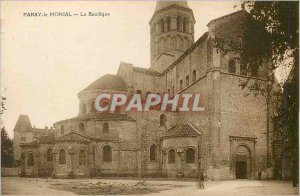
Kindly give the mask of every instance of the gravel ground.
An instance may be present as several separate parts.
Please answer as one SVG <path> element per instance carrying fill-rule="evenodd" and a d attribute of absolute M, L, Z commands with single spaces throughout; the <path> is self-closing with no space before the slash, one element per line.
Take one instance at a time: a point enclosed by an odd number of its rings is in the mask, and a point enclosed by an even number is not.
<path fill-rule="evenodd" d="M 6 177 L 2 177 L 1 183 L 2 187 L 2 194 L 27 195 L 71 195 L 75 194 L 92 195 L 143 195 L 147 194 L 154 195 L 217 195 L 299 195 L 299 189 L 292 187 L 292 182 L 268 181 L 243 180 L 227 181 L 211 181 L 205 182 L 205 189 L 199 189 L 196 182 L 190 180 L 186 181 L 157 180 L 151 179 L 143 180 L 118 178 L 112 179 L 51 179 Z"/>

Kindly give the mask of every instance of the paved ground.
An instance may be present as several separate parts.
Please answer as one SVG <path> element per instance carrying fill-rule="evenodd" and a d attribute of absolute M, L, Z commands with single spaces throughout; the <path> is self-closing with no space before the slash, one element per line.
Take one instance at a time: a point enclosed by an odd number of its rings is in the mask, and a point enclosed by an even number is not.
<path fill-rule="evenodd" d="M 268 181 L 241 180 L 231 181 L 211 181 L 205 182 L 205 189 L 197 189 L 196 182 L 190 181 L 178 181 L 156 180 L 150 180 L 146 179 L 147 184 L 162 191 L 151 193 L 151 195 L 299 195 L 299 189 L 292 187 L 292 182 Z M 48 179 L 23 178 L 13 177 L 3 177 L 1 181 L 2 194 L 33 195 L 66 195 L 76 194 L 76 191 L 69 189 L 64 190 L 55 188 L 54 184 L 71 184 L 76 187 L 79 184 L 95 184 L 100 182 L 106 184 L 119 184 L 121 183 L 129 186 L 133 186 L 140 180 L 130 179 L 77 179 L 73 180 L 59 179 L 48 180 Z M 110 185 L 111 189 L 115 186 Z M 167 189 L 160 187 L 168 187 Z"/>

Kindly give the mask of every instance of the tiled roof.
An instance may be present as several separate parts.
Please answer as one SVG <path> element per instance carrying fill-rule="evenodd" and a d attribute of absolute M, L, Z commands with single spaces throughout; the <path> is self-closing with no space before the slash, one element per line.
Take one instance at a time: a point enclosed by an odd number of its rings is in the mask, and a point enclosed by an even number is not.
<path fill-rule="evenodd" d="M 107 74 L 98 79 L 92 83 L 82 91 L 89 90 L 99 90 L 97 89 L 108 90 L 127 91 L 127 86 L 123 79 L 119 76 L 115 75 Z"/>
<path fill-rule="evenodd" d="M 185 123 L 183 124 L 178 124 L 175 126 L 169 129 L 166 133 L 162 134 L 161 138 L 165 138 L 180 137 L 196 137 L 201 135 L 200 131 L 194 127 L 194 126 L 189 123 Z"/>
<path fill-rule="evenodd" d="M 210 21 L 207 25 L 209 25 L 214 22 L 216 21 L 230 17 L 234 17 L 238 15 L 248 15 L 249 17 L 249 13 L 247 11 L 243 10 L 238 10 L 238 11 L 225 15 L 218 18 L 216 18 Z"/>
<path fill-rule="evenodd" d="M 74 121 L 89 120 L 93 119 L 99 121 L 130 121 L 135 122 L 136 120 L 132 118 L 132 117 L 127 114 L 117 113 L 91 113 L 89 114 L 81 115 L 73 118 L 57 122 L 54 124 L 59 123 L 61 123 L 67 121 Z"/>
<path fill-rule="evenodd" d="M 154 70 L 145 68 L 137 67 L 133 67 L 133 70 L 139 72 L 146 73 L 147 74 L 160 76 L 160 73 Z"/>
<path fill-rule="evenodd" d="M 55 138 L 54 136 L 50 135 L 44 135 L 39 138 L 39 143 L 46 144 L 50 144 L 54 142 Z"/>
<path fill-rule="evenodd" d="M 188 1 L 157 1 L 156 7 L 155 10 L 156 11 L 163 9 L 167 7 L 174 6 L 174 5 L 186 8 L 189 8 L 187 2 Z"/>
<path fill-rule="evenodd" d="M 79 142 L 90 142 L 90 139 L 89 138 L 78 133 L 72 132 L 68 134 L 61 137 L 54 139 L 57 141 L 64 141 Z"/>

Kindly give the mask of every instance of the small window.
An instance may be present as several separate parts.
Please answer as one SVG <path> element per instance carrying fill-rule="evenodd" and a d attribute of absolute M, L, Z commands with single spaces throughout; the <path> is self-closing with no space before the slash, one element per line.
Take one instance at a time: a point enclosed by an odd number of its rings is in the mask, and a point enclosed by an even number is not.
<path fill-rule="evenodd" d="M 61 125 L 61 135 L 64 135 L 64 127 L 65 126 Z"/>
<path fill-rule="evenodd" d="M 242 63 L 240 69 L 241 75 L 247 75 L 248 70 L 247 65 L 243 64 Z"/>
<path fill-rule="evenodd" d="M 103 149 L 103 162 L 111 162 L 112 160 L 112 152 L 111 147 L 107 145 L 108 146 L 104 146 Z"/>
<path fill-rule="evenodd" d="M 166 19 L 167 31 L 171 30 L 170 29 L 170 17 L 167 17 Z"/>
<path fill-rule="evenodd" d="M 79 165 L 85 165 L 85 149 L 84 151 L 83 149 L 79 151 Z"/>
<path fill-rule="evenodd" d="M 164 19 L 161 19 L 160 22 L 161 33 L 165 32 L 164 31 Z"/>
<path fill-rule="evenodd" d="M 182 30 L 182 17 L 181 16 L 177 16 L 177 30 L 180 30 L 178 31 Z"/>
<path fill-rule="evenodd" d="M 142 95 L 142 91 L 141 90 L 137 90 L 136 93 L 137 94 Z"/>
<path fill-rule="evenodd" d="M 196 80 L 196 70 L 193 70 L 193 71 L 192 75 L 193 73 L 192 77 L 193 75 L 192 80 L 194 83 Z"/>
<path fill-rule="evenodd" d="M 59 164 L 64 165 L 66 164 L 66 151 L 63 149 L 62 148 L 59 152 Z"/>
<path fill-rule="evenodd" d="M 30 166 L 34 166 L 34 160 L 33 153 L 29 153 L 27 159 L 27 165 Z"/>
<path fill-rule="evenodd" d="M 170 149 L 168 152 L 168 163 L 175 163 L 175 150 L 174 149 Z"/>
<path fill-rule="evenodd" d="M 180 90 L 184 89 L 183 88 L 183 80 L 180 80 Z"/>
<path fill-rule="evenodd" d="M 82 123 L 80 123 L 79 126 L 79 130 L 80 132 L 84 132 L 85 130 L 84 124 Z"/>
<path fill-rule="evenodd" d="M 97 111 L 95 107 L 95 102 L 94 101 L 90 103 L 90 113 L 96 113 Z"/>
<path fill-rule="evenodd" d="M 103 122 L 103 133 L 109 133 L 109 125 L 106 121 L 104 124 Z"/>
<path fill-rule="evenodd" d="M 235 62 L 234 60 L 230 60 L 229 62 L 228 69 L 229 73 L 231 73 L 235 74 L 236 73 L 236 69 Z"/>
<path fill-rule="evenodd" d="M 188 148 L 186 151 L 186 163 L 194 163 L 195 161 L 195 150 L 192 148 Z"/>
<path fill-rule="evenodd" d="M 160 126 L 166 126 L 167 122 L 167 116 L 165 114 L 161 114 L 160 117 Z"/>
<path fill-rule="evenodd" d="M 48 149 L 47 152 L 47 160 L 48 162 L 52 162 L 53 158 L 52 151 L 52 149 Z"/>
<path fill-rule="evenodd" d="M 156 145 L 152 144 L 154 145 L 151 145 L 150 150 L 150 161 L 156 161 Z"/>
<path fill-rule="evenodd" d="M 189 86 L 190 81 L 189 80 L 189 75 L 187 75 L 186 78 L 186 87 Z"/>
<path fill-rule="evenodd" d="M 187 18 L 184 18 L 183 23 L 183 31 L 186 32 L 187 30 L 187 26 L 188 22 Z"/>

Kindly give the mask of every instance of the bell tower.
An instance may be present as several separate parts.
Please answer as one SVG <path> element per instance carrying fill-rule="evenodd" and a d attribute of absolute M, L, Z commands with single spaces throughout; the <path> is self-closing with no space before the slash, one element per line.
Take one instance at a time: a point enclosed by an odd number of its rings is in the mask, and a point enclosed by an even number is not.
<path fill-rule="evenodd" d="M 150 68 L 159 72 L 163 71 L 167 67 L 173 62 L 189 48 L 194 42 L 194 27 L 195 21 L 194 17 L 193 12 L 188 6 L 187 1 L 158 1 L 156 5 L 155 11 L 150 21 L 150 43 L 151 47 L 150 56 L 151 60 L 150 64 L 151 64 Z"/>

